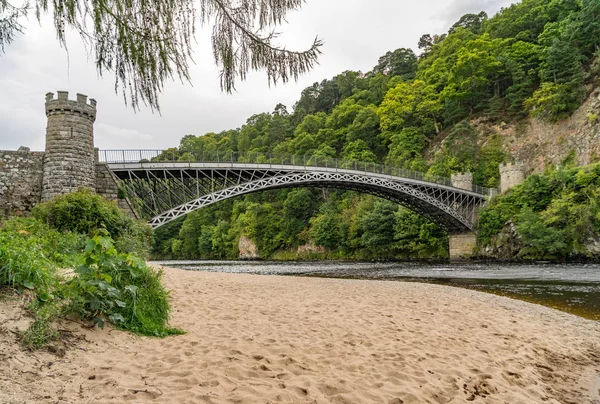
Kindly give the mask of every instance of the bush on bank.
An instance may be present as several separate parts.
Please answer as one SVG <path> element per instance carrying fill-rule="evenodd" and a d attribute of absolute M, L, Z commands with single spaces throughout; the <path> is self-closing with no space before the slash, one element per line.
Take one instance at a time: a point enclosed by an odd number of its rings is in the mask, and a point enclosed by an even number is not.
<path fill-rule="evenodd" d="M 555 169 L 543 174 L 535 174 L 528 177 L 523 184 L 515 187 L 505 194 L 495 197 L 480 214 L 478 237 L 478 250 L 481 255 L 495 258 L 516 259 L 551 259 L 555 260 L 572 259 L 589 259 L 596 260 L 600 258 L 600 164 L 583 167 Z"/>
<path fill-rule="evenodd" d="M 76 276 L 68 283 L 70 300 L 68 308 L 69 312 L 78 314 L 81 318 L 92 320 L 102 328 L 105 318 L 121 328 L 145 335 L 161 337 L 181 333 L 181 331 L 167 326 L 169 312 L 168 293 L 161 284 L 162 273 L 158 272 L 147 266 L 143 260 L 131 254 L 118 253 L 106 229 L 100 229 L 87 241 L 81 262 L 75 269 Z"/>
<path fill-rule="evenodd" d="M 146 224 L 130 217 L 121 210 L 114 202 L 97 195 L 91 190 L 82 188 L 76 192 L 56 197 L 46 202 L 36 205 L 32 212 L 33 217 L 53 228 L 60 231 L 65 231 L 83 234 L 88 234 L 96 228 L 105 228 L 114 240 L 119 251 L 126 252 L 132 252 L 142 257 L 147 258 L 151 246 L 152 236 L 151 228 Z"/>
<path fill-rule="evenodd" d="M 144 253 L 148 252 L 149 227 L 128 217 L 111 203 L 85 190 L 57 198 L 36 207 L 33 218 L 10 218 L 0 222 L 0 287 L 5 286 L 15 289 L 20 293 L 28 289 L 34 297 L 29 307 L 35 316 L 35 321 L 22 335 L 23 343 L 29 347 L 39 347 L 52 341 L 58 334 L 50 327 L 54 318 L 72 315 L 91 320 L 101 327 L 107 320 L 119 328 L 140 334 L 159 337 L 181 333 L 181 331 L 168 326 L 169 306 L 169 297 L 161 282 L 161 274 L 146 265 L 143 259 L 131 251 L 139 250 Z M 121 238 L 115 242 L 112 238 L 108 226 Z M 69 268 L 74 268 L 75 272 L 64 277 Z"/>
<path fill-rule="evenodd" d="M 60 232 L 32 218 L 13 218 L 0 223 L 0 284 L 14 287 L 18 289 L 26 289 L 35 290 L 39 297 L 43 297 L 54 292 L 57 287 L 56 267 L 68 267 L 74 265 L 84 245 L 85 236 L 71 232 Z"/>

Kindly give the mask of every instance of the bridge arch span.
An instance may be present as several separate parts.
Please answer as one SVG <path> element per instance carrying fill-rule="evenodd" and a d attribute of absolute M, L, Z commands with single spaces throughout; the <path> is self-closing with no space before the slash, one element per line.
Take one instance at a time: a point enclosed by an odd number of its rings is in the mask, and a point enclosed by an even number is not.
<path fill-rule="evenodd" d="M 148 220 L 153 228 L 157 228 L 190 212 L 223 200 L 259 191 L 295 187 L 322 187 L 351 190 L 372 194 L 398 203 L 430 219 L 443 227 L 450 233 L 461 233 L 474 230 L 476 226 L 477 209 L 486 202 L 486 195 L 441 184 L 421 180 L 353 170 L 335 168 L 236 163 L 150 163 L 109 164 L 109 168 L 120 182 L 139 214 Z"/>
<path fill-rule="evenodd" d="M 378 196 L 393 201 L 429 218 L 445 227 L 465 231 L 473 229 L 471 221 L 460 213 L 436 199 L 416 189 L 386 179 L 374 178 L 352 174 L 345 174 L 327 175 L 323 173 L 288 173 L 231 186 L 202 196 L 157 215 L 150 219 L 149 223 L 155 228 L 184 215 L 190 212 L 220 201 L 247 194 L 266 190 L 296 187 L 320 187 L 353 190 Z"/>

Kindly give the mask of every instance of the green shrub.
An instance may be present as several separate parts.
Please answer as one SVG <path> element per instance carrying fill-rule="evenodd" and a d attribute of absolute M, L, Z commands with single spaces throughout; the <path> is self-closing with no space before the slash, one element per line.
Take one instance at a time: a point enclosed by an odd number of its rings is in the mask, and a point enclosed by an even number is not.
<path fill-rule="evenodd" d="M 115 246 L 116 250 L 122 253 L 131 253 L 145 259 L 148 258 L 150 249 L 153 243 L 152 228 L 147 224 L 137 220 L 131 220 L 127 228 L 115 240 Z"/>
<path fill-rule="evenodd" d="M 39 220 L 60 231 L 72 231 L 78 233 L 86 234 L 96 228 L 105 227 L 113 237 L 118 237 L 125 228 L 125 224 L 124 215 L 115 204 L 93 193 L 93 191 L 86 189 L 81 189 L 76 192 L 64 195 L 58 196 L 49 201 L 36 205 L 32 211 L 32 215 Z"/>
<path fill-rule="evenodd" d="M 70 282 L 70 292 L 71 302 L 69 311 L 79 314 L 81 318 L 93 320 L 98 326 L 103 327 L 105 320 L 109 320 L 118 327 L 144 335 L 161 336 L 180 334 L 180 330 L 168 327 L 169 304 L 168 293 L 161 284 L 161 274 L 146 266 L 145 262 L 131 254 L 118 253 L 106 230 L 101 229 L 96 231 L 94 236 L 87 241 L 82 262 L 75 270 L 76 275 Z"/>
<path fill-rule="evenodd" d="M 517 226 L 517 232 L 523 247 L 520 253 L 521 257 L 536 259 L 558 258 L 566 256 L 569 252 L 567 238 L 564 230 L 551 226 L 546 225 L 540 217 L 540 215 L 528 207 L 524 207 L 516 218 Z"/>
<path fill-rule="evenodd" d="M 59 231 L 68 231 L 86 235 L 98 228 L 105 228 L 117 242 L 121 251 L 126 252 L 135 252 L 138 256 L 147 257 L 150 248 L 151 238 L 151 228 L 147 225 L 128 216 L 115 203 L 95 194 L 92 190 L 82 188 L 76 192 L 56 197 L 49 201 L 36 205 L 32 212 L 33 216 L 42 222 Z"/>
<path fill-rule="evenodd" d="M 74 266 L 78 259 L 78 255 L 83 251 L 84 243 L 86 238 L 85 235 L 69 232 L 62 232 L 51 228 L 45 224 L 35 219 L 31 218 L 14 217 L 2 223 L 0 227 L 0 233 L 7 234 L 19 234 L 23 237 L 31 239 L 31 242 L 37 244 L 41 250 L 42 255 L 58 267 L 70 267 Z"/>
<path fill-rule="evenodd" d="M 509 220 L 515 225 L 519 250 L 514 258 L 537 259 L 560 259 L 586 256 L 590 258 L 598 257 L 596 252 L 588 250 L 588 241 L 597 237 L 600 232 L 600 205 L 597 201 L 600 197 L 600 164 L 584 167 L 553 169 L 543 174 L 530 175 L 524 183 L 513 188 L 507 193 L 497 196 L 481 211 L 479 216 L 478 243 L 480 249 L 493 244 Z"/>
<path fill-rule="evenodd" d="M 556 121 L 566 118 L 574 111 L 578 108 L 583 97 L 582 92 L 582 88 L 572 83 L 564 83 L 560 84 L 544 82 L 539 89 L 535 91 L 533 95 L 525 101 L 525 105 L 530 111 L 531 116 L 545 118 L 552 121 Z"/>
<path fill-rule="evenodd" d="M 50 299 L 53 291 L 57 284 L 55 274 L 55 268 L 53 263 L 47 259 L 38 240 L 29 236 L 25 230 L 21 230 L 21 232 L 16 232 L 0 231 L 0 285 L 6 285 L 20 289 L 27 288 L 25 289 L 35 290 L 42 299 Z"/>

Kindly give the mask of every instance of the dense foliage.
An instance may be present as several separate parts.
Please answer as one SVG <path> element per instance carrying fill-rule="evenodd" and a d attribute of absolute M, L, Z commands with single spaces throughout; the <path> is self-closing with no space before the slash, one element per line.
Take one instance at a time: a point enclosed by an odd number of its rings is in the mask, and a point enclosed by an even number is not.
<path fill-rule="evenodd" d="M 509 259 L 539 259 L 598 258 L 600 251 L 600 202 L 600 164 L 579 168 L 566 168 L 545 173 L 529 176 L 523 184 L 512 189 L 506 194 L 498 196 L 481 212 L 478 239 L 480 254 Z"/>
<path fill-rule="evenodd" d="M 182 332 L 168 326 L 169 305 L 168 294 L 161 283 L 161 274 L 148 267 L 142 259 L 126 251 L 118 250 L 118 243 L 113 243 L 105 224 L 125 226 L 112 229 L 123 238 L 130 234 L 130 227 L 141 226 L 123 218 L 125 213 L 113 211 L 114 204 L 86 192 L 80 192 L 66 196 L 56 198 L 39 207 L 35 213 L 45 221 L 34 218 L 10 218 L 0 222 L 0 288 L 8 287 L 22 293 L 27 290 L 31 299 L 30 307 L 36 319 L 22 335 L 23 343 L 29 347 L 40 347 L 57 339 L 59 334 L 51 327 L 54 318 L 72 314 L 88 319 L 101 326 L 108 320 L 118 327 L 144 335 L 165 336 Z"/>
<path fill-rule="evenodd" d="M 62 232 L 72 232 L 86 235 L 98 228 L 105 228 L 116 241 L 117 248 L 123 252 L 133 252 L 142 257 L 146 257 L 150 248 L 152 238 L 150 227 L 142 222 L 134 219 L 125 214 L 115 203 L 97 195 L 91 190 L 82 188 L 78 191 L 56 197 L 49 201 L 36 205 L 32 212 L 33 217 L 46 224 L 52 228 Z"/>
<path fill-rule="evenodd" d="M 42 300 L 47 300 L 54 292 L 57 287 L 55 273 L 57 267 L 67 267 L 72 265 L 77 261 L 77 257 L 84 245 L 85 236 L 70 232 L 60 232 L 34 219 L 28 218 L 13 218 L 2 223 L 0 227 L 0 285 L 9 285 L 14 287 L 35 290 Z"/>
<path fill-rule="evenodd" d="M 169 313 L 168 293 L 161 284 L 161 273 L 153 270 L 146 265 L 144 261 L 131 254 L 118 253 L 106 229 L 100 229 L 87 241 L 81 262 L 75 269 L 76 276 L 67 283 L 70 299 L 68 311 L 79 314 L 83 318 L 91 319 L 102 328 L 105 317 L 119 327 L 145 335 L 156 336 L 163 336 L 182 333 L 181 331 L 166 326 Z"/>
<path fill-rule="evenodd" d="M 498 163 L 508 160 L 499 136 L 481 136 L 469 121 L 480 116 L 491 122 L 522 118 L 529 115 L 551 120 L 561 119 L 574 112 L 586 95 L 586 86 L 598 76 L 591 59 L 597 56 L 600 42 L 600 2 L 593 0 L 525 0 L 502 10 L 491 19 L 484 13 L 465 15 L 443 35 L 422 35 L 418 45 L 422 52 L 418 58 L 411 49 L 401 48 L 382 56 L 372 71 L 366 73 L 347 71 L 306 88 L 290 113 L 284 105 L 278 104 L 273 112 L 254 115 L 241 128 L 199 136 L 189 135 L 182 138 L 179 146 L 159 157 L 189 159 L 191 151 L 242 155 L 249 152 L 255 154 L 276 153 L 292 155 L 321 156 L 390 164 L 446 177 L 457 172 L 471 171 L 477 184 L 492 187 L 499 186 Z M 444 255 L 444 235 L 437 227 L 404 209 L 386 202 L 348 192 L 295 189 L 247 196 L 196 212 L 157 231 L 155 254 L 163 257 L 213 258 L 233 258 L 237 256 L 237 240 L 243 235 L 255 240 L 263 257 L 270 257 L 277 251 L 292 251 L 300 245 L 313 243 L 327 248 L 331 257 L 396 257 Z"/>

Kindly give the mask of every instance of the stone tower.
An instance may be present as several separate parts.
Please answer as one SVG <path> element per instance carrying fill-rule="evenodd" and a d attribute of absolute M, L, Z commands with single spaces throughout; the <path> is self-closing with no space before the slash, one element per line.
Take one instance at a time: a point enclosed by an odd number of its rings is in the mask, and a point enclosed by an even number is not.
<path fill-rule="evenodd" d="M 65 194 L 75 190 L 79 187 L 95 188 L 95 164 L 93 132 L 93 126 L 96 116 L 96 102 L 93 98 L 88 101 L 86 95 L 77 94 L 76 100 L 69 100 L 67 91 L 58 91 L 58 96 L 56 100 L 53 93 L 47 93 L 45 106 L 47 121 L 45 153 L 43 167 L 43 177 L 42 198 L 43 202 L 57 195 Z"/>
<path fill-rule="evenodd" d="M 522 162 L 517 162 L 513 163 L 499 164 L 500 178 L 500 189 L 502 193 L 506 192 L 506 191 L 515 186 L 523 183 L 525 179 L 524 169 Z"/>
<path fill-rule="evenodd" d="M 472 191 L 473 187 L 473 178 L 472 173 L 467 172 L 465 173 L 457 173 L 451 175 L 451 183 L 453 187 L 470 191 Z"/>

